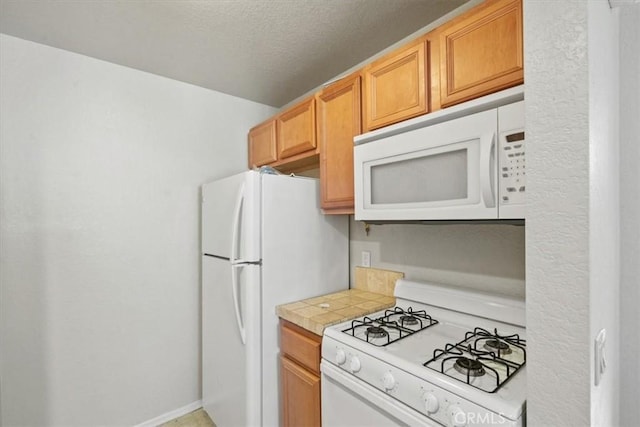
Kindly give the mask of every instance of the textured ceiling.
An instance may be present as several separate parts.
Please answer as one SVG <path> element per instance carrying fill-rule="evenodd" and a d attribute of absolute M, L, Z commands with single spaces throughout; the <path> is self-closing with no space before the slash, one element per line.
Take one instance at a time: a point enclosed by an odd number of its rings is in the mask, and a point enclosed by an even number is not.
<path fill-rule="evenodd" d="M 0 0 L 0 32 L 197 85 L 270 105 L 279 107 L 323 83 L 463 4 L 468 0 L 212 0 L 205 1 L 178 0 Z"/>

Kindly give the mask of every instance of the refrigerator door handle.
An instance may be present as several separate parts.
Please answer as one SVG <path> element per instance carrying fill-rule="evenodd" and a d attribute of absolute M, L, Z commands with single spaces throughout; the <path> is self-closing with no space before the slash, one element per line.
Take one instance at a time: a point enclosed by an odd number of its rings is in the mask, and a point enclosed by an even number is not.
<path fill-rule="evenodd" d="M 236 258 L 237 254 L 238 239 L 240 228 L 242 224 L 242 218 L 241 220 L 242 211 L 242 207 L 244 202 L 245 184 L 243 183 L 239 189 L 235 207 L 234 211 L 232 231 L 231 248 L 231 252 L 230 257 L 232 265 L 239 262 L 243 262 L 238 258 Z"/>
<path fill-rule="evenodd" d="M 245 264 L 231 264 L 231 272 L 232 278 L 231 282 L 232 290 L 233 302 L 235 313 L 236 320 L 241 339 L 243 345 L 246 345 L 246 332 L 243 319 L 242 318 L 238 289 L 240 285 L 238 278 L 236 270 L 245 267 Z"/>

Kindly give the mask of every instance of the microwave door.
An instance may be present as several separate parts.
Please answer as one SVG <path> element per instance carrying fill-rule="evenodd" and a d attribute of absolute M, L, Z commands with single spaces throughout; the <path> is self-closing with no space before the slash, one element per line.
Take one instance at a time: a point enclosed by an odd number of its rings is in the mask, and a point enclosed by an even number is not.
<path fill-rule="evenodd" d="M 366 144 L 355 146 L 356 165 L 356 220 L 451 220 L 496 219 L 497 213 L 496 110 L 491 110 L 452 121 L 414 130 Z"/>

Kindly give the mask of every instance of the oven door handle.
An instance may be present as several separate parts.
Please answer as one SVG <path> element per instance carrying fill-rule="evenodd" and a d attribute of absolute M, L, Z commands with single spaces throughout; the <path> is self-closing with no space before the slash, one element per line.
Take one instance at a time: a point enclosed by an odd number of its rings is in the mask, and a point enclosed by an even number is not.
<path fill-rule="evenodd" d="M 429 420 L 426 416 L 390 397 L 380 390 L 377 389 L 354 376 L 345 372 L 339 368 L 323 359 L 321 363 L 322 383 L 323 393 L 330 392 L 330 387 L 335 386 L 332 382 L 339 384 L 348 390 L 353 394 L 369 402 L 376 407 L 380 409 L 404 423 L 411 426 L 426 427 L 433 427 L 440 426 L 436 422 Z"/>

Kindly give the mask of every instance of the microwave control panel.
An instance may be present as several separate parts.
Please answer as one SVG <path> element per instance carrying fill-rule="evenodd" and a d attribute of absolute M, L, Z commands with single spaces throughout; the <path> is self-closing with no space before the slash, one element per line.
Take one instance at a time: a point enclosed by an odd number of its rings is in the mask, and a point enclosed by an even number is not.
<path fill-rule="evenodd" d="M 525 219 L 526 195 L 526 139 L 524 118 L 525 114 L 524 101 L 518 101 L 498 108 L 498 161 L 499 203 L 498 207 L 500 219 Z"/>
<path fill-rule="evenodd" d="M 500 158 L 500 205 L 524 204 L 525 202 L 526 171 L 525 166 L 525 137 L 524 130 L 506 132 L 501 135 Z"/>

